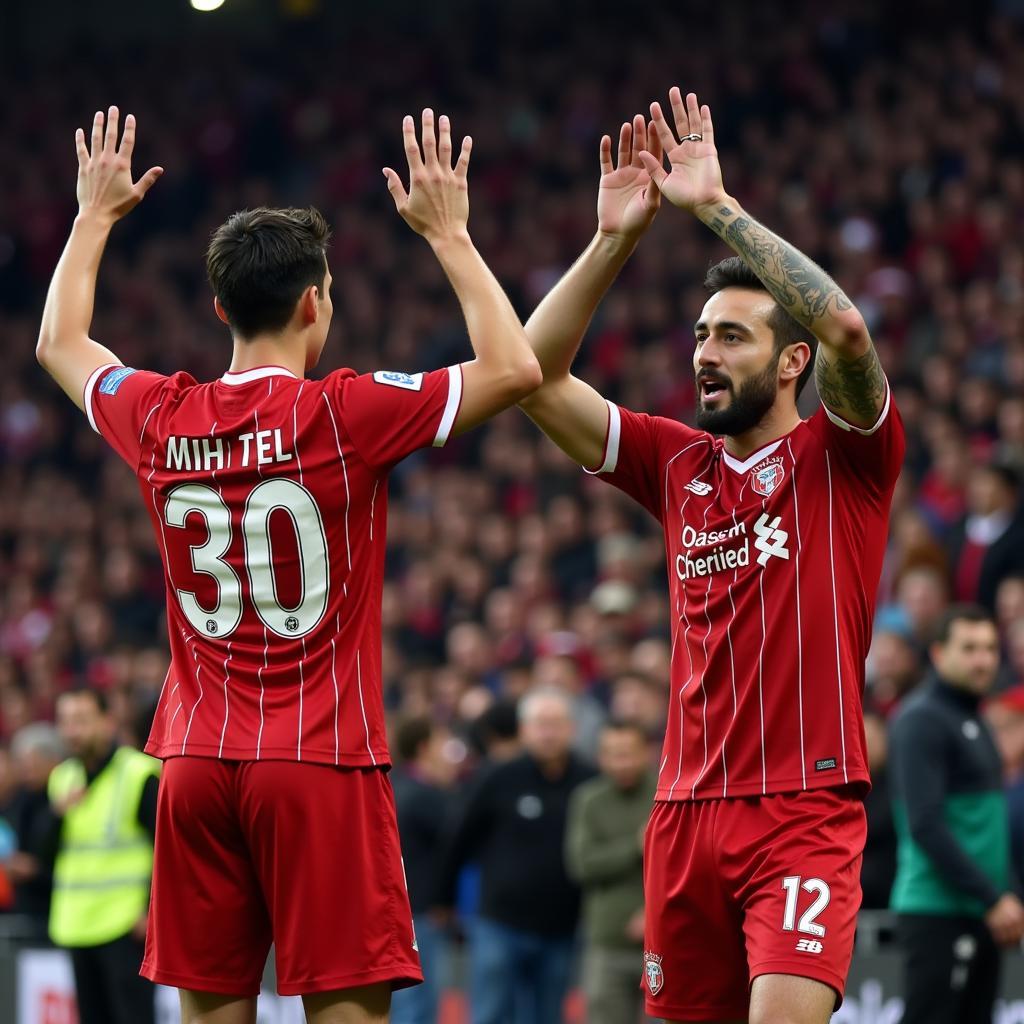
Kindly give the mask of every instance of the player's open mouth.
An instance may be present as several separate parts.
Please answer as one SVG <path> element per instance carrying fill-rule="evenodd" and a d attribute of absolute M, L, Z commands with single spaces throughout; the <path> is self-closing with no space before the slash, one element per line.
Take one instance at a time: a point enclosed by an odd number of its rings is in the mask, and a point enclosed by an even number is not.
<path fill-rule="evenodd" d="M 711 380 L 704 380 L 700 382 L 700 392 L 702 400 L 706 404 L 715 403 L 729 392 L 727 386 L 719 382 Z"/>

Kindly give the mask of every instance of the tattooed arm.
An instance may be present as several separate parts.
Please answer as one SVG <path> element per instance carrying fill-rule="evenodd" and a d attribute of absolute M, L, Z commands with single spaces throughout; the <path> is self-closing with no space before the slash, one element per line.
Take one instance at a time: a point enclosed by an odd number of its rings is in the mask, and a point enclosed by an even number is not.
<path fill-rule="evenodd" d="M 759 278 L 780 305 L 819 339 L 819 346 L 815 363 L 815 379 L 822 402 L 832 411 L 852 424 L 867 428 L 877 422 L 887 397 L 887 384 L 876 352 L 864 321 L 849 299 L 831 277 L 807 256 L 756 221 L 748 217 L 733 200 L 726 198 L 717 207 L 696 209 L 696 215 L 735 250 Z"/>
<path fill-rule="evenodd" d="M 709 107 L 700 107 L 694 94 L 687 95 L 685 105 L 678 89 L 669 93 L 679 137 L 701 135 L 700 141 L 677 142 L 657 102 L 651 106 L 654 126 L 669 158 L 670 172 L 652 157 L 643 154 L 644 164 L 664 195 L 676 205 L 690 210 L 745 261 L 780 305 L 818 338 L 819 346 L 815 368 L 817 388 L 823 403 L 832 411 L 855 426 L 866 428 L 875 425 L 887 399 L 887 384 L 864 320 L 836 282 L 807 256 L 749 216 L 724 190 Z"/>

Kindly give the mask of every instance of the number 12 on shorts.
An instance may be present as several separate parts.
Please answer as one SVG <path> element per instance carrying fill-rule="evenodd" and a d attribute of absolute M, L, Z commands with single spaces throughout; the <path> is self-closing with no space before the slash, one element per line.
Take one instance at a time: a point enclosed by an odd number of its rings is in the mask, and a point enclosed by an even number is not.
<path fill-rule="evenodd" d="M 822 938 L 827 931 L 823 925 L 816 923 L 816 919 L 827 906 L 830 900 L 830 886 L 820 878 L 803 878 L 799 875 L 783 877 L 782 887 L 786 892 L 786 900 L 782 927 L 784 931 L 796 931 Z M 797 921 L 798 897 L 801 890 L 817 896 Z"/>

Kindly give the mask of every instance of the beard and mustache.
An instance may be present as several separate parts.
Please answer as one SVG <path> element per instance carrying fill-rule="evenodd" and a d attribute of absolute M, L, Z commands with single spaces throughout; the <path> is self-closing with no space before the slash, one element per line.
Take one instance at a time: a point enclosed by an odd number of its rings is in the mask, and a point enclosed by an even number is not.
<path fill-rule="evenodd" d="M 757 426 L 773 406 L 777 396 L 778 386 L 778 361 L 773 357 L 762 371 L 744 381 L 737 392 L 728 378 L 711 370 L 701 370 L 696 378 L 697 398 L 697 408 L 696 421 L 699 428 L 716 435 L 736 436 L 743 434 Z M 706 382 L 718 383 L 730 393 L 731 400 L 725 408 L 718 409 L 704 407 L 702 385 Z"/>

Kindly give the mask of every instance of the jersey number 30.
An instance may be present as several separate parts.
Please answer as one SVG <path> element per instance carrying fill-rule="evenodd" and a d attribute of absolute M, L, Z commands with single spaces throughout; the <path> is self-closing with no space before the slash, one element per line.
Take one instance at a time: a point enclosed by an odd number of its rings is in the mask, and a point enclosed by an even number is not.
<path fill-rule="evenodd" d="M 329 590 L 327 540 L 320 511 L 310 492 L 292 479 L 276 478 L 263 481 L 248 494 L 241 523 L 245 546 L 245 564 L 253 603 L 260 619 L 269 630 L 283 637 L 300 638 L 315 628 L 325 614 Z M 242 586 L 238 574 L 224 558 L 232 542 L 232 514 L 219 493 L 207 485 L 187 484 L 174 488 L 168 496 L 165 509 L 166 525 L 183 529 L 191 512 L 204 517 L 208 540 L 191 548 L 193 571 L 210 576 L 217 582 L 217 600 L 212 610 L 201 606 L 194 592 L 176 589 L 179 604 L 191 625 L 204 636 L 222 638 L 231 635 L 242 619 Z M 281 509 L 292 521 L 297 541 L 301 584 L 298 604 L 286 608 L 279 599 L 273 565 L 270 525 L 271 514 Z"/>

